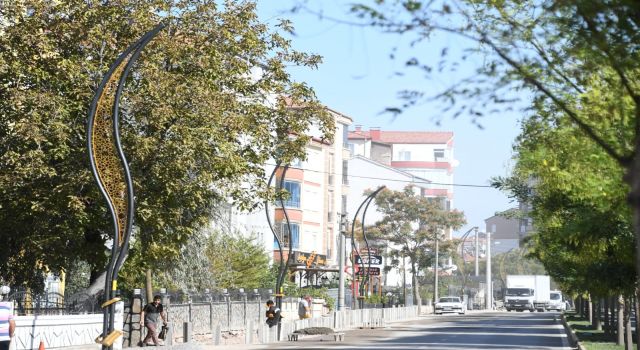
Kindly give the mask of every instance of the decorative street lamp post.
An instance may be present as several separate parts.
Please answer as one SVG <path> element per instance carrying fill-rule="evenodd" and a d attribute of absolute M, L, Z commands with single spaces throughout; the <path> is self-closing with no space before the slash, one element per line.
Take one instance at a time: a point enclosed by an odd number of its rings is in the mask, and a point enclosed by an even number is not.
<path fill-rule="evenodd" d="M 289 250 L 285 264 L 284 259 L 282 242 L 275 229 L 269 213 L 268 199 L 265 203 L 265 210 L 268 223 L 277 244 L 280 255 L 280 263 L 279 270 L 276 282 L 276 288 L 275 292 L 276 302 L 276 306 L 278 309 L 282 309 L 282 297 L 284 296 L 283 283 L 293 255 L 292 249 L 293 247 L 291 225 L 284 201 L 284 199 L 278 198 L 283 211 L 286 223 L 287 231 L 289 235 Z M 277 188 L 281 190 L 284 186 L 284 181 L 286 173 L 289 167 L 289 163 L 283 167 L 283 170 Z M 270 177 L 267 185 L 270 187 L 276 173 L 281 167 L 281 162 L 278 161 Z M 280 339 L 281 335 L 281 323 L 279 322 L 277 326 L 277 339 Z M 284 240 L 284 231 L 282 237 Z"/>
<path fill-rule="evenodd" d="M 112 239 L 111 255 L 106 272 L 104 292 L 104 302 L 102 306 L 104 313 L 102 334 L 95 340 L 102 344 L 102 349 L 111 349 L 115 340 L 123 334 L 121 330 L 114 330 L 115 316 L 115 303 L 121 299 L 116 296 L 118 274 L 127 255 L 129 240 L 133 223 L 134 211 L 134 203 L 133 186 L 126 158 L 121 146 L 119 126 L 119 104 L 123 89 L 131 68 L 145 46 L 164 28 L 164 24 L 159 24 L 120 54 L 103 78 L 93 98 L 88 117 L 87 144 L 92 172 L 100 190 L 107 202 L 113 225 L 114 233 Z"/>
<path fill-rule="evenodd" d="M 359 290 L 358 300 L 360 304 L 359 307 L 363 307 L 364 292 L 365 286 L 370 276 L 371 270 L 371 257 L 369 245 L 366 233 L 364 221 L 366 217 L 366 213 L 370 204 L 378 193 L 382 191 L 387 186 L 382 186 L 367 196 L 358 208 L 354 216 L 351 233 L 351 240 L 352 250 L 361 258 L 360 269 L 361 271 L 364 266 L 364 261 L 362 261 L 362 256 L 356 246 L 354 237 L 356 220 L 363 206 L 365 206 L 362 216 L 361 227 L 364 241 L 367 249 L 368 265 L 367 269 L 362 274 L 362 278 Z M 353 270 L 354 278 L 352 279 L 353 289 L 355 291 L 355 265 Z M 355 262 L 355 257 L 353 257 L 353 262 Z M 355 292 L 353 297 L 355 298 Z"/>

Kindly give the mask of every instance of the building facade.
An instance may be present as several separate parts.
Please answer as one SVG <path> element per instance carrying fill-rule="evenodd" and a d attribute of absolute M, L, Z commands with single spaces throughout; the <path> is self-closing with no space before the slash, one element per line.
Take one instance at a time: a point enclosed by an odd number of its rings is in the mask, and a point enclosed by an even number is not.
<path fill-rule="evenodd" d="M 269 206 L 269 212 L 265 213 L 264 209 L 254 213 L 243 214 L 235 212 L 232 219 L 232 225 L 245 232 L 252 232 L 257 236 L 271 254 L 273 261 L 281 261 L 280 250 L 267 221 L 267 214 L 273 223 L 282 246 L 284 257 L 288 256 L 290 246 L 293 253 L 293 259 L 290 264 L 297 283 L 303 287 L 309 284 L 319 284 L 329 278 L 333 278 L 331 272 L 337 272 L 338 257 L 337 240 L 340 227 L 340 214 L 346 205 L 349 188 L 348 169 L 349 153 L 347 139 L 348 129 L 352 122 L 351 118 L 334 110 L 326 109 L 334 118 L 336 127 L 333 142 L 329 142 L 310 131 L 312 139 L 306 147 L 306 159 L 293 162 L 284 174 L 283 187 L 288 193 L 288 198 L 284 202 L 284 209 L 278 200 Z M 279 185 L 283 173 L 282 167 L 276 174 L 274 184 Z M 265 170 L 268 175 L 273 171 L 274 166 L 270 164 Z M 287 226 L 286 215 L 290 219 Z"/>

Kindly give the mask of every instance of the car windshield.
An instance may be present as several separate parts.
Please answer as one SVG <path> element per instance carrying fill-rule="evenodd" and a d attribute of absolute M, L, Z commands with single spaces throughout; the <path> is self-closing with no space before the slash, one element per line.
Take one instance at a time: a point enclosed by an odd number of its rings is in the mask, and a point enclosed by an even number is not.
<path fill-rule="evenodd" d="M 525 288 L 508 288 L 506 292 L 507 297 L 508 296 L 532 296 L 533 294 L 531 289 Z"/>
<path fill-rule="evenodd" d="M 460 299 L 457 297 L 444 297 L 439 299 L 439 302 L 443 303 L 450 302 L 460 302 Z"/>
<path fill-rule="evenodd" d="M 561 295 L 558 293 L 551 293 L 550 295 L 550 299 L 553 300 L 561 300 Z"/>

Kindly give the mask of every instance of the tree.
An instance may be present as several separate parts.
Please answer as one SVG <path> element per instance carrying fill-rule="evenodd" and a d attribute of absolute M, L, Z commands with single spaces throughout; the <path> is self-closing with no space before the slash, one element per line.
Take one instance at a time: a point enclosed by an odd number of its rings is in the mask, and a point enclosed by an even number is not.
<path fill-rule="evenodd" d="M 428 198 L 415 193 L 413 186 L 408 186 L 402 191 L 394 191 L 386 189 L 380 192 L 375 198 L 376 208 L 384 217 L 371 228 L 372 236 L 389 242 L 392 258 L 398 259 L 400 255 L 408 257 L 411 267 L 411 272 L 413 293 L 416 303 L 420 303 L 418 274 L 419 270 L 428 267 L 432 254 L 435 250 L 435 240 L 444 241 L 443 234 L 447 229 L 458 229 L 466 222 L 462 213 L 456 210 L 450 211 L 443 208 L 442 198 Z M 447 251 L 446 243 L 441 245 L 442 251 Z"/>
<path fill-rule="evenodd" d="M 437 32 L 450 33 L 469 40 L 470 45 L 451 66 L 438 62 L 435 67 L 416 57 L 407 58 L 406 64 L 409 69 L 418 69 L 427 75 L 455 66 L 475 53 L 480 53 L 481 63 L 469 76 L 434 94 L 426 94 L 422 91 L 405 91 L 400 94 L 406 103 L 390 110 L 397 113 L 426 99 L 437 98 L 453 108 L 459 100 L 467 101 L 457 105 L 457 114 L 468 113 L 475 120 L 494 108 L 497 113 L 514 106 L 514 92 L 523 88 L 530 92 L 542 103 L 558 112 L 549 116 L 553 118 L 563 116 L 581 131 L 578 137 L 590 140 L 620 166 L 623 181 L 628 185 L 627 201 L 632 210 L 635 241 L 635 269 L 640 272 L 640 91 L 638 87 L 638 27 L 640 20 L 638 3 L 626 0 L 518 1 L 450 1 L 444 2 L 405 0 L 399 1 L 375 1 L 372 5 L 356 4 L 352 9 L 367 24 L 379 27 L 386 31 L 412 37 L 412 48 L 417 48 Z M 597 92 L 608 92 L 597 100 Z M 446 57 L 449 51 L 444 48 L 441 56 Z M 629 128 L 618 128 L 620 122 Z"/>
<path fill-rule="evenodd" d="M 122 107 L 122 142 L 131 168 L 136 200 L 134 238 L 141 244 L 133 249 L 123 271 L 137 273 L 178 257 L 183 243 L 206 224 L 216 203 L 230 201 L 239 208 L 250 209 L 272 193 L 266 186 L 263 164 L 274 157 L 286 161 L 305 157 L 304 148 L 310 138 L 304 133 L 314 125 L 330 140 L 334 124 L 306 84 L 293 82 L 285 69 L 289 66 L 315 67 L 321 58 L 293 50 L 279 32 L 292 30 L 286 20 L 273 29 L 258 21 L 254 2 L 180 0 L 100 2 L 79 0 L 57 1 L 25 0 L 6 2 L 0 8 L 0 236 L 4 248 L 0 250 L 0 276 L 11 283 L 41 289 L 45 271 L 56 273 L 68 268 L 73 259 L 89 262 L 93 281 L 106 264 L 105 246 L 112 231 L 105 205 L 90 174 L 86 149 L 85 126 L 90 101 L 102 76 L 121 51 L 160 21 L 167 22 L 167 28 L 145 48 L 126 85 Z"/>
<path fill-rule="evenodd" d="M 578 137 L 581 133 L 566 118 L 558 117 L 553 125 L 545 121 L 549 118 L 543 116 L 531 118 L 525 123 L 517 145 L 517 162 L 511 179 L 498 181 L 497 186 L 513 190 L 513 194 L 520 200 L 532 203 L 533 207 L 531 214 L 536 224 L 536 232 L 533 236 L 530 253 L 542 261 L 550 275 L 567 289 L 579 292 L 589 292 L 595 295 L 628 294 L 633 291 L 635 276 L 633 261 L 633 237 L 630 211 L 625 201 L 626 187 L 621 180 L 622 168 L 602 151 L 597 145 L 587 139 Z M 517 190 L 528 186 L 532 188 L 528 191 Z M 540 108 L 541 115 L 550 112 Z"/>
<path fill-rule="evenodd" d="M 265 276 L 274 275 L 270 271 L 269 262 L 269 258 L 263 245 L 257 239 L 255 235 L 247 237 L 238 233 L 234 234 L 228 234 L 214 233 L 209 239 L 206 246 L 206 255 L 211 264 L 209 266 L 216 288 L 258 288 L 265 287 Z"/>

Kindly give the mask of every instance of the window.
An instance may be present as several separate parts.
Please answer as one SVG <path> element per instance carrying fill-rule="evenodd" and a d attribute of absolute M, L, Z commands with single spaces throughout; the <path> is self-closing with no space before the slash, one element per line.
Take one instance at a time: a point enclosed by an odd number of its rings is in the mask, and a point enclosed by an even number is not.
<path fill-rule="evenodd" d="M 296 208 L 300 208 L 300 201 L 301 185 L 299 182 L 289 181 L 285 180 L 284 184 L 284 188 L 289 194 L 288 198 L 283 202 L 286 207 Z"/>
<path fill-rule="evenodd" d="M 443 161 L 445 158 L 445 150 L 443 149 L 434 149 L 434 157 L 435 161 Z"/>
<path fill-rule="evenodd" d="M 411 152 L 409 151 L 400 151 L 398 154 L 398 160 L 403 161 L 410 161 L 411 159 Z"/>
<path fill-rule="evenodd" d="M 349 130 L 347 125 L 341 125 L 343 133 L 343 148 L 349 148 L 348 135 Z"/>
<path fill-rule="evenodd" d="M 295 168 L 302 168 L 302 161 L 299 159 L 295 159 L 290 163 L 290 167 Z"/>
<path fill-rule="evenodd" d="M 342 178 L 342 182 L 344 185 L 348 185 L 349 181 L 348 180 L 348 161 L 344 160 L 343 161 Z"/>
<path fill-rule="evenodd" d="M 280 226 L 280 236 L 283 249 L 289 247 L 290 241 L 293 249 L 299 249 L 299 225 L 296 223 L 290 223 L 291 229 L 291 235 L 288 231 L 286 222 L 282 222 Z M 274 249 L 278 249 L 278 242 L 274 238 Z"/>
<path fill-rule="evenodd" d="M 342 203 L 341 204 L 341 211 L 342 213 L 346 213 L 347 207 L 347 197 L 346 195 L 342 195 L 341 199 Z"/>

